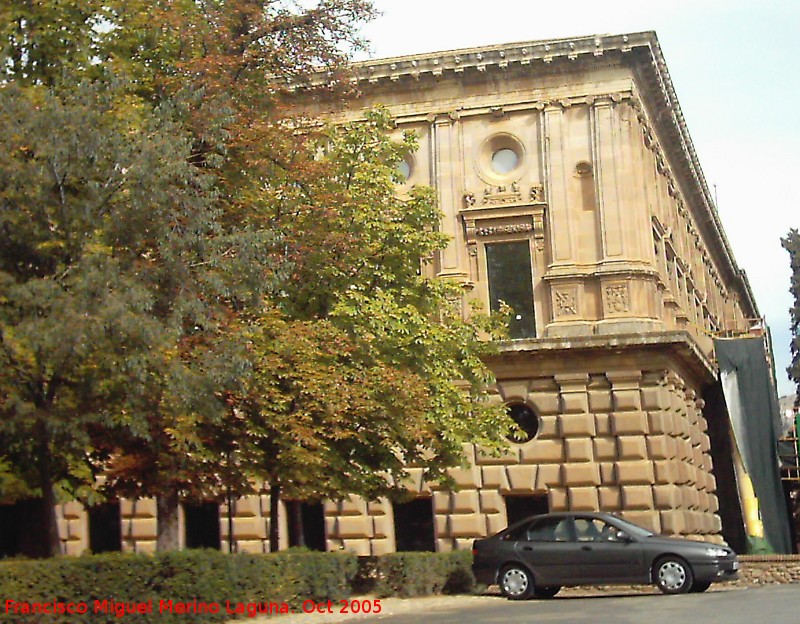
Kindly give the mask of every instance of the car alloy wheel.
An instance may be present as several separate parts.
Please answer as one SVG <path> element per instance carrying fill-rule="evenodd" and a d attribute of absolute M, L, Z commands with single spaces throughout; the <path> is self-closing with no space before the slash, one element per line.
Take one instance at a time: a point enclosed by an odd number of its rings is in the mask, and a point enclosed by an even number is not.
<path fill-rule="evenodd" d="M 509 565 L 501 571 L 499 584 L 501 591 L 508 599 L 515 600 L 524 600 L 529 598 L 533 595 L 534 585 L 532 576 L 528 570 L 518 565 Z"/>
<path fill-rule="evenodd" d="M 655 573 L 655 581 L 661 591 L 667 594 L 672 594 L 685 593 L 692 587 L 693 581 L 693 577 L 690 566 L 684 561 L 676 557 L 666 557 L 659 560 L 654 567 Z"/>

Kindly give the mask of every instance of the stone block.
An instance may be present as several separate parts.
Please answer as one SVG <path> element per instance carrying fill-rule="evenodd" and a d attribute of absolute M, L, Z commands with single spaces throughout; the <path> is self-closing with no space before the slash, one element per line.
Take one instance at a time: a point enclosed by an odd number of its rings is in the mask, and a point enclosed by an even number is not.
<path fill-rule="evenodd" d="M 684 488 L 683 495 L 684 505 L 692 510 L 697 510 L 699 507 L 699 493 L 696 489 L 691 487 Z"/>
<path fill-rule="evenodd" d="M 343 516 L 337 519 L 335 537 L 349 541 L 355 539 L 365 539 L 371 536 L 372 527 L 370 520 L 367 516 Z"/>
<path fill-rule="evenodd" d="M 375 516 L 372 518 L 373 526 L 372 533 L 374 537 L 380 539 L 392 537 L 394 536 L 394 524 L 393 517 L 388 515 L 381 516 Z"/>
<path fill-rule="evenodd" d="M 144 540 L 155 540 L 157 536 L 157 528 L 155 519 L 143 518 L 134 518 L 127 520 L 128 526 L 122 528 L 127 529 L 126 534 L 138 542 Z"/>
<path fill-rule="evenodd" d="M 238 540 L 244 540 L 263 539 L 267 537 L 267 523 L 263 518 L 249 517 L 234 517 L 233 522 L 234 538 Z M 220 522 L 221 535 L 228 538 L 228 522 Z"/>
<path fill-rule="evenodd" d="M 376 539 L 371 541 L 371 556 L 380 556 L 392 553 L 395 551 L 395 543 L 393 539 L 387 539 Z"/>
<path fill-rule="evenodd" d="M 601 483 L 604 485 L 613 485 L 617 484 L 616 471 L 614 462 L 600 462 L 599 466 L 600 468 Z"/>
<path fill-rule="evenodd" d="M 715 494 L 711 493 L 708 496 L 708 509 L 710 513 L 715 513 L 719 511 L 719 505 L 718 498 Z"/>
<path fill-rule="evenodd" d="M 566 458 L 567 462 L 585 462 L 592 461 L 593 457 L 593 449 L 592 440 L 588 438 L 569 438 L 564 441 L 564 445 L 566 452 Z"/>
<path fill-rule="evenodd" d="M 88 539 L 89 535 L 88 518 L 84 516 L 83 518 L 79 518 L 66 520 L 66 529 L 68 540 L 78 540 L 82 541 Z"/>
<path fill-rule="evenodd" d="M 434 516 L 434 535 L 438 537 L 445 537 L 450 535 L 450 516 L 443 514 L 438 514 Z"/>
<path fill-rule="evenodd" d="M 244 517 L 252 517 L 261 515 L 260 502 L 257 497 L 246 497 L 237 499 L 234 503 L 234 515 Z"/>
<path fill-rule="evenodd" d="M 597 511 L 599 508 L 598 491 L 596 487 L 568 487 L 569 509 L 575 511 Z"/>
<path fill-rule="evenodd" d="M 643 527 L 657 534 L 662 533 L 662 526 L 659 512 L 653 511 L 635 510 L 633 511 L 623 511 L 621 515 L 627 520 L 633 523 Z"/>
<path fill-rule="evenodd" d="M 535 490 L 543 491 L 560 484 L 561 466 L 557 464 L 545 464 L 539 466 L 536 473 Z"/>
<path fill-rule="evenodd" d="M 583 463 L 565 464 L 562 467 L 562 472 L 561 483 L 566 486 L 600 485 L 601 482 L 599 464 L 592 462 L 581 462 Z"/>
<path fill-rule="evenodd" d="M 623 508 L 626 510 L 652 510 L 654 506 L 653 495 L 653 489 L 648 485 L 631 485 L 622 487 Z"/>
<path fill-rule="evenodd" d="M 549 415 L 547 416 L 540 416 L 540 428 L 536 439 L 545 440 L 555 438 L 559 436 L 560 434 L 558 426 L 558 416 L 554 415 Z"/>
<path fill-rule="evenodd" d="M 452 505 L 451 509 L 453 513 L 463 514 L 468 513 L 478 513 L 480 508 L 478 490 L 466 490 L 464 491 L 455 492 L 451 494 Z"/>
<path fill-rule="evenodd" d="M 448 515 L 451 511 L 452 499 L 453 493 L 444 490 L 440 491 L 433 492 L 432 500 L 433 510 L 435 514 Z"/>
<path fill-rule="evenodd" d="M 666 409 L 670 407 L 669 393 L 663 385 L 651 386 L 640 388 L 642 409 L 649 411 L 657 411 Z"/>
<path fill-rule="evenodd" d="M 509 489 L 513 491 L 527 492 L 536 489 L 536 481 L 537 473 L 541 467 L 534 465 L 519 465 L 517 466 L 507 466 L 507 470 Z"/>
<path fill-rule="evenodd" d="M 640 391 L 637 389 L 612 390 L 613 402 L 613 410 L 619 412 L 638 411 L 642 409 Z"/>
<path fill-rule="evenodd" d="M 547 440 L 537 439 L 523 446 L 520 451 L 520 456 L 522 463 L 532 463 L 541 464 L 562 462 L 564 457 L 564 442 L 560 439 L 551 439 Z"/>
<path fill-rule="evenodd" d="M 156 552 L 156 540 L 137 540 L 135 543 L 135 553 L 140 554 L 154 555 Z"/>
<path fill-rule="evenodd" d="M 644 435 L 648 433 L 648 421 L 646 412 L 618 412 L 611 415 L 612 428 L 614 435 Z"/>
<path fill-rule="evenodd" d="M 709 436 L 706 434 L 702 434 L 700 442 L 700 448 L 705 454 L 709 451 L 711 447 L 710 440 Z"/>
<path fill-rule="evenodd" d="M 678 462 L 674 460 L 662 460 L 654 462 L 655 478 L 656 483 L 661 484 L 675 484 L 678 477 Z"/>
<path fill-rule="evenodd" d="M 496 490 L 505 491 L 510 489 L 507 476 L 506 468 L 502 466 L 485 466 L 481 468 L 482 475 L 482 479 L 484 490 Z"/>
<path fill-rule="evenodd" d="M 505 508 L 504 500 L 502 496 L 499 492 L 490 490 L 484 490 L 479 493 L 480 507 L 481 512 L 488 514 L 495 514 L 503 512 Z"/>
<path fill-rule="evenodd" d="M 578 414 L 585 413 L 589 411 L 588 393 L 585 391 L 581 391 L 577 392 L 562 392 L 560 396 L 560 410 L 562 414 Z"/>
<path fill-rule="evenodd" d="M 503 381 L 497 383 L 497 388 L 504 402 L 527 402 L 529 393 L 529 381 L 525 380 L 514 380 L 512 381 Z"/>
<path fill-rule="evenodd" d="M 487 535 L 493 535 L 506 528 L 507 524 L 506 513 L 499 513 L 497 514 L 490 514 L 485 516 L 486 520 Z"/>
<path fill-rule="evenodd" d="M 466 468 L 460 468 L 462 467 L 448 469 L 447 473 L 454 481 L 458 488 L 481 488 L 481 476 L 480 469 L 477 465 L 473 465 Z"/>
<path fill-rule="evenodd" d="M 632 460 L 630 461 L 620 461 L 615 463 L 616 480 L 620 484 L 653 484 L 655 481 L 653 462 L 645 460 Z"/>
<path fill-rule="evenodd" d="M 676 452 L 676 445 L 674 440 L 671 436 L 665 435 L 649 435 L 646 440 L 648 457 L 653 460 L 666 459 L 674 459 Z"/>
<path fill-rule="evenodd" d="M 248 554 L 263 554 L 265 551 L 265 542 L 261 540 L 239 540 L 236 544 L 237 552 Z M 227 544 L 223 544 L 223 550 L 227 551 Z"/>
<path fill-rule="evenodd" d="M 82 504 L 76 501 L 69 501 L 71 502 L 64 503 L 61 507 L 62 517 L 69 520 L 72 519 L 76 519 L 81 517 L 86 513 Z"/>
<path fill-rule="evenodd" d="M 463 550 L 461 551 L 471 550 L 474 539 L 470 538 L 457 538 L 452 540 L 453 544 L 451 550 Z M 446 551 L 439 551 L 442 552 L 448 552 Z"/>
<path fill-rule="evenodd" d="M 367 507 L 369 514 L 373 516 L 391 515 L 392 511 L 392 506 L 391 501 L 387 498 L 383 497 L 375 501 L 369 501 Z"/>
<path fill-rule="evenodd" d="M 681 510 L 671 510 L 669 511 L 661 511 L 660 516 L 662 531 L 667 534 L 678 535 L 685 533 L 686 527 L 686 523 L 685 512 Z"/>
<path fill-rule="evenodd" d="M 343 516 L 363 516 L 367 514 L 367 501 L 359 496 L 351 495 L 338 503 L 338 515 Z"/>
<path fill-rule="evenodd" d="M 617 459 L 617 451 L 616 438 L 610 437 L 597 437 L 592 440 L 594 457 L 597 460 L 612 460 Z"/>
<path fill-rule="evenodd" d="M 655 507 L 661 509 L 673 509 L 678 507 L 681 505 L 682 499 L 679 488 L 672 484 L 665 484 L 661 485 L 657 485 L 653 487 L 653 495 Z"/>
<path fill-rule="evenodd" d="M 471 514 L 469 515 L 454 515 L 450 517 L 450 533 L 452 537 L 460 538 L 469 537 L 481 537 L 486 535 L 486 526 L 483 514 Z"/>
<path fill-rule="evenodd" d="M 559 429 L 563 437 L 594 437 L 596 434 L 595 420 L 593 415 L 589 413 L 572 413 L 568 414 L 564 414 L 559 417 Z"/>
<path fill-rule="evenodd" d="M 697 492 L 698 498 L 698 510 L 705 512 L 710 512 L 710 507 L 709 502 L 710 496 L 707 492 L 703 491 Z"/>
<path fill-rule="evenodd" d="M 620 488 L 615 486 L 600 486 L 598 490 L 599 509 L 602 511 L 616 511 L 622 509 L 622 498 Z"/>
<path fill-rule="evenodd" d="M 627 460 L 647 459 L 648 455 L 644 436 L 620 436 L 617 440 L 618 455 L 620 459 Z"/>
<path fill-rule="evenodd" d="M 565 511 L 569 509 L 569 504 L 567 490 L 566 488 L 558 487 L 549 488 L 548 495 L 549 509 L 552 511 Z"/>
<path fill-rule="evenodd" d="M 613 432 L 611 422 L 611 415 L 608 413 L 595 414 L 595 420 L 596 436 L 612 436 Z"/>
<path fill-rule="evenodd" d="M 560 403 L 557 391 L 553 391 L 549 392 L 531 392 L 528 396 L 530 401 L 541 416 L 550 415 L 555 415 L 560 413 Z"/>
<path fill-rule="evenodd" d="M 590 412 L 595 413 L 612 412 L 612 397 L 610 389 L 604 389 L 600 390 L 588 390 L 589 410 Z"/>
<path fill-rule="evenodd" d="M 68 541 L 62 542 L 62 551 L 64 555 L 76 557 L 81 555 L 86 549 L 85 544 L 81 541 L 74 541 L 70 540 Z"/>

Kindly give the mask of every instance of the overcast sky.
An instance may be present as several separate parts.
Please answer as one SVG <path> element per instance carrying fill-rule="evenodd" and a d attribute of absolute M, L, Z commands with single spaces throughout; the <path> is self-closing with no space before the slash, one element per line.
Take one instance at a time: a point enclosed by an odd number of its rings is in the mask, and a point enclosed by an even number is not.
<path fill-rule="evenodd" d="M 772 330 L 779 395 L 794 391 L 785 371 L 789 363 L 789 258 L 779 241 L 793 227 L 800 228 L 800 198 L 795 187 L 800 176 L 800 73 L 797 68 L 800 51 L 800 0 L 574 0 L 539 2 L 535 0 L 373 0 L 383 15 L 364 29 L 375 58 L 510 42 L 598 34 L 618 34 L 653 30 L 657 33 L 682 109 L 708 183 L 716 190 L 720 215 L 738 263 L 747 272 L 760 310 Z"/>

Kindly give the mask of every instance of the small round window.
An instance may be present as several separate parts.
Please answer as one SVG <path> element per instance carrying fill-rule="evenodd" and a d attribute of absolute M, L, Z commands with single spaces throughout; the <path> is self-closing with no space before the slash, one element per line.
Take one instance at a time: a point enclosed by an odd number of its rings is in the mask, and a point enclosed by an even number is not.
<path fill-rule="evenodd" d="M 509 148 L 503 148 L 494 152 L 491 159 L 491 166 L 493 171 L 498 174 L 503 175 L 508 174 L 516 168 L 519 162 L 519 156 L 515 151 Z"/>
<path fill-rule="evenodd" d="M 535 411 L 530 407 L 523 403 L 512 403 L 507 406 L 507 413 L 517 426 L 520 431 L 511 431 L 507 434 L 507 438 L 512 442 L 521 444 L 532 440 L 537 434 L 539 430 L 539 419 Z"/>
<path fill-rule="evenodd" d="M 405 182 L 410 178 L 411 174 L 411 165 L 409 161 L 404 159 L 397 165 L 397 170 L 401 178 Z"/>

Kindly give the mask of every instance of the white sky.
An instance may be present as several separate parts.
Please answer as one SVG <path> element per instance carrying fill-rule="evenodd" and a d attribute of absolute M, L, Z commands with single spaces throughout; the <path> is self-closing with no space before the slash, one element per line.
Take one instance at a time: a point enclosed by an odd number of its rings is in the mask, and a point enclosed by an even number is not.
<path fill-rule="evenodd" d="M 617 34 L 656 30 L 693 141 L 709 185 L 716 188 L 720 215 L 740 267 L 747 272 L 760 310 L 772 330 L 779 395 L 794 392 L 785 370 L 790 361 L 789 295 L 789 257 L 779 243 L 791 227 L 800 228 L 800 198 L 789 195 L 800 171 L 800 76 L 797 68 L 800 57 L 800 0 L 575 0 L 539 2 L 535 0 L 373 0 L 383 15 L 363 29 L 376 58 L 501 43 L 604 33 Z"/>

